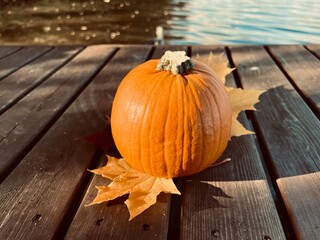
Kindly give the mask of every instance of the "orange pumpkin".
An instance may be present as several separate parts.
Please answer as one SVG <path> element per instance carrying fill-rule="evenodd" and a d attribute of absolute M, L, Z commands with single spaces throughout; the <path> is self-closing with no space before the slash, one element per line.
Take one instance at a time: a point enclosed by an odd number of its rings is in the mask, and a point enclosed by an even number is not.
<path fill-rule="evenodd" d="M 230 136 L 231 122 L 231 107 L 226 90 L 222 82 L 212 70 L 204 64 L 190 59 L 180 52 L 167 52 L 160 60 L 149 60 L 130 71 L 120 84 L 113 103 L 111 118 L 112 135 L 119 151 L 126 161 L 135 169 L 153 176 L 169 178 L 190 175 L 201 171 L 213 164 L 226 148 Z"/>

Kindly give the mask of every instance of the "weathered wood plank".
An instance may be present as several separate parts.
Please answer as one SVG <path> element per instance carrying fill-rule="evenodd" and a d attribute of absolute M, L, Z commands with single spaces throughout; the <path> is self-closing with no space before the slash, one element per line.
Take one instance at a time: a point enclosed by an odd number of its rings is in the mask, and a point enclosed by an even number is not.
<path fill-rule="evenodd" d="M 285 237 L 280 221 L 268 184 L 259 153 L 255 142 L 254 135 L 249 135 L 235 138 L 232 138 L 223 157 L 231 157 L 231 162 L 221 166 L 210 168 L 196 175 L 187 178 L 185 186 L 185 192 L 183 196 L 182 235 L 182 239 L 285 239 Z M 204 61 L 212 50 L 216 56 L 225 51 L 223 48 L 217 49 L 211 49 L 210 47 L 193 47 L 192 52 L 193 56 L 198 54 Z M 234 79 L 229 74 L 228 81 L 228 86 L 235 87 Z M 239 119 L 248 127 L 248 121 L 243 113 Z"/>
<path fill-rule="evenodd" d="M 123 65 L 124 60 L 134 64 L 144 60 L 143 54 L 148 55 L 143 47 L 135 54 L 136 45 L 123 53 L 118 52 L 115 57 L 84 91 L 0 186 L 0 239 L 62 239 L 79 204 L 86 184 L 91 176 L 85 169 L 95 166 L 98 154 L 95 147 L 74 138 L 103 130 L 105 115 L 110 113 L 113 95 L 121 78 L 119 74 L 130 70 L 133 65 Z M 263 139 L 262 143 L 270 158 L 270 164 L 275 171 L 277 182 L 295 229 L 297 237 L 301 239 L 317 239 L 319 228 L 319 217 L 320 213 L 318 201 L 320 196 L 319 181 L 319 123 L 315 117 L 262 47 L 232 47 L 231 52 L 239 71 L 244 88 L 269 89 L 258 106 L 259 111 L 253 114 L 255 123 Z M 232 139 L 225 156 L 232 156 L 232 162 L 217 168 L 209 169 L 200 174 L 187 178 L 183 200 L 183 205 L 182 238 L 211 239 L 237 239 L 241 237 L 251 239 L 273 239 L 269 226 L 275 224 L 276 228 L 273 232 L 280 239 L 284 238 L 275 210 L 267 211 L 274 207 L 270 200 L 270 195 L 264 174 L 261 170 L 261 162 L 253 135 Z M 14 158 L 20 160 L 42 136 L 65 109 L 75 97 L 60 103 L 62 96 L 81 91 L 82 87 L 75 91 L 71 90 L 86 69 L 77 67 L 70 65 L 60 77 L 56 76 L 62 69 L 53 75 L 0 117 L 0 162 L 6 159 L 1 156 L 3 149 L 10 148 L 13 155 L 20 151 Z M 113 202 L 107 206 L 96 206 L 83 210 L 83 204 L 90 202 L 96 193 L 93 189 L 93 185 L 102 183 L 102 179 L 94 177 L 67 234 L 67 239 L 105 239 L 109 237 L 115 239 L 136 239 L 137 235 L 143 239 L 165 239 L 168 222 L 168 209 L 170 197 L 162 194 L 158 203 L 133 221 L 128 222 L 128 213 L 125 205 Z M 23 127 L 10 125 L 10 115 L 22 122 L 30 122 Z M 33 93 L 42 86 L 48 97 L 39 93 L 39 98 Z M 4 133 L 9 135 L 10 145 L 2 145 Z M 78 62 L 95 65 L 88 53 L 88 57 Z M 31 134 L 27 145 L 21 145 L 20 138 L 25 139 L 27 134 Z M 2 123 L 8 124 L 14 134 L 5 131 Z M 66 92 L 55 86 L 55 81 L 61 82 L 61 88 L 67 87 Z M 44 104 L 29 106 L 36 100 L 43 100 Z M 5 115 L 13 109 L 17 109 L 17 114 Z M 30 131 L 39 127 L 43 129 L 42 133 Z M 192 197 L 186 198 L 188 191 L 192 191 Z M 48 122 L 53 113 L 56 117 Z M 95 71 L 91 69 L 91 77 Z M 259 162 L 251 162 L 256 158 Z M 84 78 L 90 79 L 89 74 Z M 51 84 L 47 84 L 53 78 Z"/>
<path fill-rule="evenodd" d="M 19 50 L 22 47 L 6 46 L 0 46 L 0 59 L 9 55 Z"/>
<path fill-rule="evenodd" d="M 34 88 L 40 84 L 56 71 L 82 49 L 79 47 L 56 47 L 56 48 L 43 55 L 38 58 L 31 64 L 25 66 L 13 73 L 7 77 L 0 81 L 0 115 L 22 98 L 29 92 Z"/>
<path fill-rule="evenodd" d="M 51 49 L 50 47 L 25 47 L 20 50 L 19 51 L 4 58 L 0 59 L 0 80 L 18 69 L 26 64 L 27 64 L 43 54 Z"/>
<path fill-rule="evenodd" d="M 290 216 L 295 224 L 294 227 L 297 234 L 297 239 L 319 239 L 320 227 L 320 206 L 319 202 L 320 196 L 320 189 L 319 185 L 320 181 L 320 172 L 303 175 L 281 178 L 277 180 L 282 195 Z"/>
<path fill-rule="evenodd" d="M 300 184 L 295 177 L 302 175 L 319 172 L 320 168 L 319 156 L 320 142 L 320 126 L 319 121 L 275 64 L 267 53 L 262 47 L 257 46 L 255 47 L 231 47 L 232 58 L 236 65 L 240 76 L 242 85 L 246 89 L 264 89 L 268 91 L 261 98 L 261 102 L 257 105 L 258 111 L 253 113 L 254 118 L 263 140 L 264 147 L 270 157 L 270 162 L 266 163 L 271 165 L 276 178 L 282 178 L 289 177 L 286 181 L 278 180 L 282 183 L 280 189 L 286 202 L 287 207 L 293 206 L 299 201 L 299 208 L 288 208 L 293 225 L 297 236 L 303 236 L 303 239 L 314 239 L 313 231 L 314 225 L 309 225 L 308 222 L 317 222 L 319 217 L 314 209 L 317 208 L 313 199 L 303 191 L 295 192 L 294 187 Z M 316 189 L 316 192 L 320 193 L 320 184 L 314 185 Z M 306 210 L 307 214 L 301 215 L 300 207 Z M 295 196 L 289 199 L 288 196 Z M 306 217 L 310 221 L 305 221 Z M 314 193 L 310 192 L 311 197 Z"/>
<path fill-rule="evenodd" d="M 291 46 L 272 46 L 268 48 L 272 54 L 281 65 L 281 66 L 299 89 L 299 90 L 304 96 L 307 100 L 308 103 L 315 112 L 319 119 L 320 115 L 320 61 L 313 55 L 302 46 L 300 45 L 293 45 Z"/>
<path fill-rule="evenodd" d="M 318 120 L 289 82 L 277 67 L 264 49 L 258 46 L 256 47 L 231 47 L 231 52 L 241 78 L 241 83 L 245 89 L 264 89 L 268 91 L 261 97 L 261 102 L 257 105 L 258 111 L 254 113 L 260 130 L 272 157 L 275 166 L 276 176 L 281 177 L 294 176 L 318 171 L 320 167 L 319 157 L 320 141 L 318 137 L 320 132 L 320 126 Z"/>
<path fill-rule="evenodd" d="M 152 59 L 159 59 L 163 56 L 166 51 L 183 51 L 187 52 L 188 51 L 188 47 L 184 46 L 157 46 L 152 56 Z"/>
<path fill-rule="evenodd" d="M 320 44 L 313 44 L 311 45 L 307 45 L 306 48 L 320 59 Z"/>
<path fill-rule="evenodd" d="M 158 198 L 158 202 L 149 209 L 129 222 L 129 214 L 127 208 L 123 203 L 124 199 L 114 201 L 110 204 L 101 204 L 97 206 L 87 207 L 83 205 L 90 203 L 94 198 L 97 192 L 94 186 L 107 185 L 109 181 L 101 178 L 100 176 L 94 176 L 92 181 L 89 186 L 86 194 L 72 223 L 66 236 L 66 239 L 88 239 L 86 238 L 98 239 L 167 239 L 169 219 L 170 203 L 170 195 L 161 194 Z M 113 91 L 108 93 L 113 97 L 107 100 L 111 104 L 117 87 L 125 73 L 129 71 L 134 65 L 124 56 L 140 50 L 134 49 L 134 51 L 130 50 L 129 53 L 125 52 L 121 52 L 121 63 L 129 68 L 122 69 L 116 66 L 120 63 L 114 62 L 110 62 L 104 72 L 101 72 L 101 78 L 106 78 L 113 75 L 116 76 L 111 79 L 109 84 L 113 85 Z M 156 49 L 151 58 L 157 58 L 161 57 L 165 50 L 171 49 L 161 47 Z M 83 219 L 86 219 L 90 224 L 83 224 Z M 103 161 L 101 165 L 105 165 L 106 161 Z M 175 50 L 175 47 L 170 48 Z M 110 89 L 108 87 L 104 89 Z"/>
<path fill-rule="evenodd" d="M 97 164 L 97 148 L 91 144 L 79 139 L 79 137 L 98 132 L 106 128 L 105 116 L 110 113 L 113 95 L 124 74 L 136 63 L 144 60 L 150 47 L 145 47 L 135 51 L 120 50 L 112 60 L 113 64 L 107 65 L 65 112 L 40 141 L 0 186 L 0 222 L 0 237 L 4 239 L 62 239 L 69 222 L 80 202 L 82 194 L 91 175 L 86 169 L 92 167 Z M 105 46 L 89 47 L 87 53 L 88 58 L 80 60 L 81 65 L 73 68 L 76 72 L 72 72 L 71 77 L 79 82 L 79 77 L 83 75 L 85 71 L 89 71 L 91 65 L 97 65 L 97 58 L 103 54 L 108 55 L 109 51 Z M 89 219 L 81 220 L 82 227 L 88 224 Z M 110 228 L 114 224 L 120 224 L 114 220 L 108 223 Z M 102 211 L 106 208 L 101 205 L 97 212 Z M 109 228 L 105 234 L 112 233 Z M 121 218 L 124 222 L 128 222 L 126 218 Z M 120 227 L 119 232 L 126 230 Z"/>
<path fill-rule="evenodd" d="M 48 126 L 54 122 L 56 117 L 63 111 L 68 104 L 89 81 L 91 77 L 95 74 L 104 63 L 113 50 L 107 47 L 92 46 L 86 49 L 76 57 L 63 68 L 58 71 L 42 84 L 31 92 L 24 98 L 3 114 L 0 117 L 0 179 L 1 182 L 19 162 L 24 155 L 29 151 L 32 146 L 45 131 Z"/>

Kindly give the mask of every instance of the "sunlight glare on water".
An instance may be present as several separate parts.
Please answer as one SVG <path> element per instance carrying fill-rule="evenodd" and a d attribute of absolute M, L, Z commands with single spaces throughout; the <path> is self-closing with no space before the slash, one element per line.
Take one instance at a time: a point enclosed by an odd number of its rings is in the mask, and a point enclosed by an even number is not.
<path fill-rule="evenodd" d="M 280 1 L 272 0 L 242 0 L 238 1 L 232 0 L 187 0 L 183 1 L 171 0 L 152 1 L 148 0 L 93 0 L 89 1 L 61 0 L 52 1 L 46 0 L 32 0 L 28 1 L 12 0 L 0 0 L 0 44 L 14 45 L 25 44 L 95 44 L 102 43 L 155 44 L 287 44 L 320 43 L 320 0 L 284 0 Z"/>

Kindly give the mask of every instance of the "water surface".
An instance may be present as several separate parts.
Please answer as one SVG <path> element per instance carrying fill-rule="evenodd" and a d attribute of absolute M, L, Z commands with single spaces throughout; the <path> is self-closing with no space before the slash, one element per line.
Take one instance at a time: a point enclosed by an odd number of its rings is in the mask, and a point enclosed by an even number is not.
<path fill-rule="evenodd" d="M 187 0 L 183 1 L 171 0 L 98 0 L 85 1 L 67 0 L 31 0 L 27 1 L 13 0 L 0 0 L 0 44 L 16 45 L 27 44 L 83 44 L 118 43 L 143 44 L 147 43 L 168 44 L 297 44 L 320 43 L 320 0 L 284 0 L 280 1 L 270 0 L 210 0 Z"/>

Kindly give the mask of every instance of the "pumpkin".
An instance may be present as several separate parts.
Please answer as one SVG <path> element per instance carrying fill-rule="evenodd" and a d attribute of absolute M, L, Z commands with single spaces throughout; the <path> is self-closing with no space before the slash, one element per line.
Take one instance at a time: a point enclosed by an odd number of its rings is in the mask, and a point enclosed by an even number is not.
<path fill-rule="evenodd" d="M 186 56 L 185 52 L 171 52 L 167 51 L 161 59 L 150 60 L 132 69 L 121 82 L 115 96 L 112 108 L 111 119 L 112 134 L 117 148 L 124 159 L 135 169 L 153 176 L 169 178 L 190 175 L 204 170 L 216 161 L 225 149 L 230 138 L 231 120 L 232 111 L 227 93 L 222 82 L 214 72 L 207 66 Z"/>

